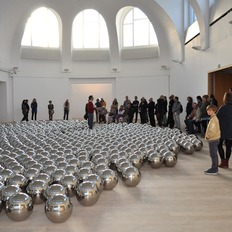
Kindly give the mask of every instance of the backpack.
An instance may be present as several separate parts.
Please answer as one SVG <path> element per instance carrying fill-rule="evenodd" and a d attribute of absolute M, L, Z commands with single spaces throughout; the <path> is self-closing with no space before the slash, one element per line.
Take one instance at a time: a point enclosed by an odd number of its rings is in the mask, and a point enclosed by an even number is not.
<path fill-rule="evenodd" d="M 183 108 L 181 103 L 180 105 L 180 112 L 181 114 L 183 112 Z"/>

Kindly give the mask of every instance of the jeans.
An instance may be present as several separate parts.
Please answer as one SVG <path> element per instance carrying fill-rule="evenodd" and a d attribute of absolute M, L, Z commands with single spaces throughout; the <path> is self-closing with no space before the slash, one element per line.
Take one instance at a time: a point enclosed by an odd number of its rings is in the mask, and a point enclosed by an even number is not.
<path fill-rule="evenodd" d="M 88 113 L 88 121 L 89 129 L 92 129 L 93 127 L 93 117 L 94 119 L 93 113 Z"/>
<path fill-rule="evenodd" d="M 217 152 L 218 148 L 218 141 L 213 141 L 211 142 L 210 140 L 209 145 L 209 150 L 212 163 L 212 164 L 211 168 L 215 171 L 218 171 L 218 156 Z"/>

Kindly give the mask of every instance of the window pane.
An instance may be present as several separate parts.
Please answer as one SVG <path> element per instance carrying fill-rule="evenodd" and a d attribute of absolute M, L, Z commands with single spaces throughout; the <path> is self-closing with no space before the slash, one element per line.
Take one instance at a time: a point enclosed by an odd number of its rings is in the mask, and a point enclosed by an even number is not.
<path fill-rule="evenodd" d="M 126 16 L 124 20 L 124 24 L 128 24 L 129 22 L 129 24 L 133 23 L 133 10 L 131 10 Z"/>
<path fill-rule="evenodd" d="M 147 24 L 146 20 L 136 20 L 134 23 L 134 46 L 148 45 L 149 43 L 149 37 L 148 22 Z"/>
<path fill-rule="evenodd" d="M 91 9 L 88 9 L 78 14 L 74 20 L 73 25 L 72 39 L 73 41 L 72 43 L 74 48 L 108 48 L 109 46 L 109 41 L 108 32 L 105 21 L 101 15 L 96 11 Z"/>
<path fill-rule="evenodd" d="M 134 8 L 134 19 L 146 19 L 147 17 L 140 9 L 136 8 Z"/>
<path fill-rule="evenodd" d="M 123 22 L 123 46 L 127 47 L 134 46 L 142 46 L 157 45 L 158 47 L 158 41 L 153 27 L 146 15 L 139 9 L 137 8 L 133 8 L 135 9 L 130 10 L 126 16 L 124 21 Z M 132 19 L 132 23 L 128 24 L 129 20 L 127 19 Z M 131 15 L 132 12 L 132 17 Z"/>
<path fill-rule="evenodd" d="M 134 46 L 133 45 L 133 30 L 132 25 L 124 25 L 123 36 L 123 46 L 128 47 Z"/>
<path fill-rule="evenodd" d="M 59 30 L 58 21 L 54 13 L 50 10 L 46 8 L 42 7 L 33 12 L 26 25 L 21 45 L 37 46 L 40 47 L 59 47 Z"/>

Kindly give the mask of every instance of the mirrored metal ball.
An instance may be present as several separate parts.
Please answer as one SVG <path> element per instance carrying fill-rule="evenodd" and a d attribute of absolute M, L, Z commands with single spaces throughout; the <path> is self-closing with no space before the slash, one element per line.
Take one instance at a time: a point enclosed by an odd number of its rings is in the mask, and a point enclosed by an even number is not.
<path fill-rule="evenodd" d="M 46 199 L 55 195 L 67 195 L 67 191 L 65 187 L 63 185 L 59 184 L 53 184 L 49 186 L 48 186 L 46 190 L 45 191 L 45 195 Z"/>
<path fill-rule="evenodd" d="M 164 155 L 163 162 L 166 167 L 173 167 L 175 166 L 177 162 L 177 158 L 175 154 L 171 152 L 168 152 Z"/>
<path fill-rule="evenodd" d="M 26 189 L 27 193 L 31 196 L 34 204 L 39 204 L 43 203 L 46 199 L 45 196 L 45 192 L 48 186 L 48 185 L 45 181 L 41 180 L 32 180 L 34 181 L 30 182 Z"/>
<path fill-rule="evenodd" d="M 112 190 L 115 186 L 116 188 L 116 186 L 118 182 L 118 176 L 116 172 L 110 169 L 107 169 L 103 171 L 100 175 L 103 180 L 104 186 L 104 190 Z"/>
<path fill-rule="evenodd" d="M 75 195 L 76 194 L 76 190 L 78 182 L 78 180 L 74 175 L 68 174 L 70 175 L 65 175 L 62 179 L 61 177 L 60 184 L 62 185 L 66 188 L 67 192 L 67 196 L 71 197 Z"/>
<path fill-rule="evenodd" d="M 32 199 L 28 194 L 24 193 L 17 193 L 13 195 L 12 195 L 6 203 L 6 207 L 5 212 L 6 210 L 6 214 L 11 220 L 16 221 L 22 221 L 28 218 L 31 214 L 33 210 L 33 206 Z"/>
<path fill-rule="evenodd" d="M 150 167 L 151 167 L 155 169 L 157 169 L 161 167 L 163 163 L 163 159 L 161 155 L 158 152 L 154 151 L 148 155 L 148 161 L 147 161 Z"/>
<path fill-rule="evenodd" d="M 65 195 L 64 195 L 58 194 L 60 195 L 55 195 L 51 197 L 48 198 L 45 205 L 45 213 L 48 219 L 53 222 L 56 223 L 61 223 L 67 220 L 71 215 L 73 210 L 73 206 L 71 201 L 70 198 Z"/>
<path fill-rule="evenodd" d="M 130 187 L 134 187 L 140 183 L 141 179 L 141 174 L 139 170 L 137 168 L 133 167 L 129 167 L 123 171 L 122 174 L 122 179 L 125 185 Z"/>
<path fill-rule="evenodd" d="M 88 206 L 90 206 L 96 203 L 99 198 L 99 193 L 100 195 L 99 189 L 98 191 L 97 187 L 93 182 L 89 181 L 83 181 L 82 183 L 77 186 L 76 193 L 77 193 L 76 197 L 78 201 L 81 205 Z"/>
<path fill-rule="evenodd" d="M 3 202 L 4 203 L 13 195 L 22 191 L 18 186 L 12 185 L 6 185 L 8 186 L 4 186 L 1 191 L 0 194 L 0 198 Z"/>

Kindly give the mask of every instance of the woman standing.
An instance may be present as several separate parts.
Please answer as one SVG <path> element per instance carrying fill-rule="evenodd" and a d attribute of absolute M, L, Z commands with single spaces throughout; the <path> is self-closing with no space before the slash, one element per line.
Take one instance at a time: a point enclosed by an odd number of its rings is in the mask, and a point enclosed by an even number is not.
<path fill-rule="evenodd" d="M 224 105 L 221 106 L 217 113 L 217 116 L 219 120 L 220 127 L 221 133 L 221 137 L 218 146 L 218 151 L 221 159 L 221 163 L 218 167 L 224 168 L 228 168 L 229 164 L 229 160 L 231 155 L 232 139 L 232 122 L 231 118 L 232 114 L 232 93 L 227 92 L 224 94 L 223 101 Z M 224 141 L 226 147 L 225 152 L 223 146 L 223 145 Z"/>
<path fill-rule="evenodd" d="M 31 103 L 31 109 L 32 115 L 31 116 L 31 120 L 35 120 L 33 119 L 37 120 L 37 111 L 38 105 L 36 100 L 35 97 Z"/>

